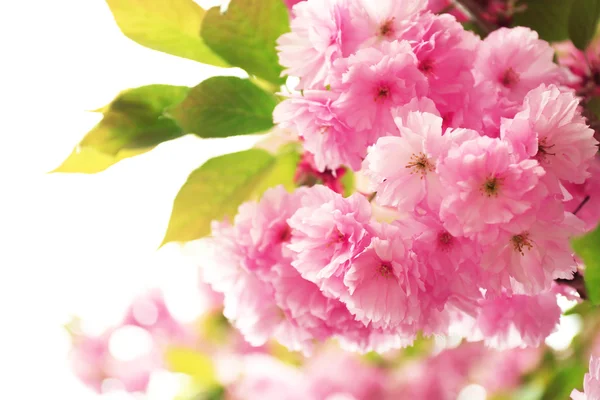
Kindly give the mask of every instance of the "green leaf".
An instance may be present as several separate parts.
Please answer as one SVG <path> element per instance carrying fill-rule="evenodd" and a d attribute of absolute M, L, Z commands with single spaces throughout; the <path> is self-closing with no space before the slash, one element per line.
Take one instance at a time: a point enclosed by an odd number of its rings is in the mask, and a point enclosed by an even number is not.
<path fill-rule="evenodd" d="M 120 29 L 127 37 L 140 44 L 149 48 L 177 56 L 217 66 L 225 67 L 229 65 L 208 47 L 200 35 L 203 18 L 205 14 L 204 10 L 192 0 L 106 0 Z"/>
<path fill-rule="evenodd" d="M 576 238 L 572 240 L 572 246 L 575 251 L 583 261 L 585 265 L 585 272 L 584 276 L 587 293 L 590 300 L 594 305 L 600 305 L 600 225 L 592 232 L 582 237 Z"/>
<path fill-rule="evenodd" d="M 189 375 L 195 383 L 202 385 L 204 387 L 218 385 L 218 381 L 216 377 L 214 367 L 211 358 L 208 356 L 197 352 L 191 349 L 174 347 L 166 350 L 165 355 L 165 360 L 170 371 L 182 373 Z"/>
<path fill-rule="evenodd" d="M 573 2 L 569 16 L 568 29 L 569 36 L 574 45 L 581 50 L 585 50 L 596 32 L 598 25 L 598 21 L 600 17 L 600 0 L 573 0 Z"/>
<path fill-rule="evenodd" d="M 282 0 L 232 0 L 227 10 L 223 15 L 218 7 L 214 7 L 207 11 L 202 27 L 201 34 L 206 44 L 216 53 L 232 65 L 243 68 L 251 75 L 255 75 L 275 84 L 280 84 L 285 81 L 280 77 L 282 69 L 278 62 L 278 56 L 275 48 L 277 37 L 289 31 L 289 18 L 287 8 Z"/>
<path fill-rule="evenodd" d="M 587 365 L 583 365 L 575 361 L 556 371 L 556 374 L 551 379 L 541 399 L 542 400 L 561 400 L 568 399 L 573 388 L 581 388 L 584 376 L 587 371 Z"/>
<path fill-rule="evenodd" d="M 345 172 L 341 179 L 341 182 L 344 189 L 343 195 L 344 197 L 348 197 L 354 193 L 355 191 L 355 174 L 350 168 L 346 167 Z"/>
<path fill-rule="evenodd" d="M 159 143 L 177 138 L 184 134 L 181 128 L 172 120 L 163 115 L 164 109 L 182 101 L 188 92 L 190 88 L 180 86 L 158 85 L 149 85 L 123 91 L 109 104 L 99 110 L 103 115 L 103 119 L 88 133 L 65 161 L 54 172 L 72 172 L 93 173 L 102 171 L 120 160 L 147 152 Z"/>
<path fill-rule="evenodd" d="M 568 22 L 571 5 L 574 0 L 528 0 L 522 3 L 527 6 L 525 11 L 514 15 L 513 22 L 513 26 L 525 26 L 537 31 L 541 39 L 549 41 L 560 41 L 568 38 Z"/>
<path fill-rule="evenodd" d="M 206 138 L 225 137 L 263 132 L 273 127 L 272 113 L 277 101 L 275 97 L 259 88 L 246 79 L 242 79 L 235 77 L 214 77 L 204 81 L 190 91 L 185 100 L 167 111 L 167 115 L 175 119 L 180 126 L 187 132 Z"/>
<path fill-rule="evenodd" d="M 600 119 L 600 97 L 593 97 L 587 102 L 588 103 L 584 106 L 589 110 L 599 119 Z"/>
<path fill-rule="evenodd" d="M 212 220 L 219 220 L 225 217 L 234 217 L 240 204 L 247 200 L 260 196 L 268 188 L 282 183 L 288 190 L 294 188 L 293 173 L 299 155 L 291 153 L 285 153 L 275 156 L 263 150 L 257 149 L 251 149 L 244 151 L 225 155 L 211 159 L 199 168 L 192 172 L 174 200 L 173 209 L 163 244 L 174 241 L 185 242 L 200 238 L 210 233 L 210 224 Z"/>

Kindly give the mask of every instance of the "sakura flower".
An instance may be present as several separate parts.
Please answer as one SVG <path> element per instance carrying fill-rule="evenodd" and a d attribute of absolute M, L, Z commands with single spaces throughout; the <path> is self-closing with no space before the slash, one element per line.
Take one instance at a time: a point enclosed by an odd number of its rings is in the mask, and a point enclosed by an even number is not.
<path fill-rule="evenodd" d="M 397 228 L 391 225 L 382 225 L 378 236 L 373 238 L 370 245 L 359 255 L 355 258 L 344 276 L 344 284 L 348 289 L 347 293 L 341 294 L 341 300 L 347 305 L 350 312 L 355 315 L 357 320 L 377 328 L 389 329 L 406 328 L 413 324 L 417 323 L 421 315 L 420 293 L 425 290 L 420 273 L 413 254 L 401 238 Z"/>
<path fill-rule="evenodd" d="M 425 13 L 416 18 L 415 23 L 401 35 L 401 39 L 409 41 L 418 60 L 418 68 L 426 77 L 429 84 L 429 91 L 427 96 L 433 100 L 442 115 L 453 114 L 463 108 L 464 94 L 474 86 L 474 78 L 471 70 L 475 59 L 480 40 L 473 33 L 466 31 L 456 20 L 453 16 L 446 14 L 437 16 L 430 13 Z"/>
<path fill-rule="evenodd" d="M 328 399 L 337 394 L 344 394 L 359 400 L 374 400 L 381 399 L 384 394 L 385 375 L 383 370 L 373 367 L 352 354 L 331 349 L 326 349 L 322 353 L 309 360 L 304 368 L 311 394 L 313 399 Z"/>
<path fill-rule="evenodd" d="M 380 136 L 393 133 L 397 131 L 391 112 L 393 108 L 409 103 L 413 98 L 427 95 L 428 85 L 424 75 L 418 68 L 417 60 L 408 42 L 404 41 L 381 42 L 377 47 L 370 47 L 362 49 L 346 59 L 339 59 L 334 65 L 332 83 L 332 89 L 341 93 L 333 105 L 340 110 L 340 114 L 350 127 L 358 131 L 368 131 L 373 140 Z"/>
<path fill-rule="evenodd" d="M 592 356 L 589 363 L 589 372 L 585 374 L 584 381 L 584 393 L 574 389 L 571 394 L 571 400 L 600 400 L 600 358 Z"/>
<path fill-rule="evenodd" d="M 518 154 L 522 157 L 534 157 L 548 173 L 561 180 L 576 183 L 582 183 L 589 176 L 588 167 L 598 151 L 598 143 L 594 138 L 594 131 L 587 126 L 585 120 L 578 111 L 579 100 L 570 92 L 562 92 L 554 85 L 547 86 L 542 85 L 527 94 L 524 101 L 523 109 L 512 119 L 502 121 L 502 137 L 508 140 Z"/>
<path fill-rule="evenodd" d="M 454 308 L 474 315 L 478 306 L 477 302 L 481 296 L 479 288 L 482 277 L 478 263 L 480 257 L 479 248 L 476 243 L 464 237 L 456 237 L 450 234 L 439 219 L 427 216 L 419 219 L 423 225 L 423 229 L 419 234 L 415 235 L 412 248 L 418 258 L 427 264 L 429 272 L 424 278 L 428 296 L 433 299 L 433 303 L 437 304 L 440 312 L 450 305 Z M 443 329 L 439 325 L 437 329 Z"/>
<path fill-rule="evenodd" d="M 104 391 L 103 382 L 107 379 L 115 379 L 127 392 L 144 392 L 148 386 L 150 375 L 153 370 L 161 367 L 162 361 L 159 353 L 152 348 L 149 352 L 129 360 L 122 360 L 117 358 L 111 353 L 109 345 L 111 339 L 118 328 L 111 328 L 97 336 L 90 335 L 80 332 L 73 333 L 73 345 L 69 357 L 75 375 L 87 386 L 99 393 Z"/>
<path fill-rule="evenodd" d="M 369 190 L 377 192 L 376 201 L 381 205 L 395 207 L 402 211 L 411 211 L 420 205 L 434 209 L 438 207 L 441 199 L 439 178 L 436 169 L 438 159 L 444 156 L 452 144 L 456 145 L 468 139 L 472 139 L 478 136 L 475 131 L 461 130 L 448 133 L 442 137 L 442 118 L 429 113 L 411 112 L 404 119 L 396 118 L 401 137 L 388 136 L 380 138 L 375 145 L 369 148 L 367 156 L 363 164 L 363 169 L 370 182 Z"/>
<path fill-rule="evenodd" d="M 296 4 L 293 9 L 294 17 L 291 22 L 291 32 L 282 35 L 277 42 L 277 49 L 279 53 L 279 63 L 285 67 L 284 74 L 299 77 L 301 81 L 297 89 L 323 89 L 327 83 L 327 77 L 333 62 L 340 57 L 346 57 L 352 53 L 358 44 L 353 38 L 353 34 L 350 30 L 350 19 L 349 0 L 325 0 L 323 1 L 306 1 Z"/>
<path fill-rule="evenodd" d="M 570 213 L 564 213 L 564 219 L 560 222 L 543 220 L 543 215 L 536 216 L 536 220 L 528 227 L 515 226 L 507 225 L 497 238 L 495 242 L 486 248 L 482 256 L 482 268 L 498 276 L 494 279 L 490 279 L 490 283 L 494 281 L 506 288 L 512 287 L 519 292 L 531 294 L 550 289 L 554 279 L 570 279 L 577 268 L 577 264 L 572 254 L 569 241 L 572 237 L 583 233 L 583 222 Z"/>
<path fill-rule="evenodd" d="M 560 308 L 557 304 L 555 294 L 551 292 L 545 292 L 540 294 L 531 296 L 523 295 L 503 295 L 483 300 L 481 304 L 481 311 L 477 321 L 478 328 L 482 331 L 486 343 L 496 348 L 503 349 L 517 347 L 537 347 L 557 328 L 561 312 Z"/>
<path fill-rule="evenodd" d="M 153 290 L 135 299 L 128 310 L 123 323 L 125 325 L 137 326 L 144 329 L 150 333 L 155 340 L 164 343 L 169 343 L 188 344 L 193 343 L 195 336 L 191 330 L 185 327 L 172 316 L 165 302 L 161 292 L 158 290 Z"/>
<path fill-rule="evenodd" d="M 572 74 L 572 79 L 569 79 L 568 85 L 574 89 L 579 91 L 583 90 L 584 92 L 591 91 L 591 95 L 597 96 L 600 95 L 600 36 L 596 36 L 583 52 L 574 46 L 571 41 L 567 41 L 553 44 L 557 55 L 557 62 L 562 66 L 567 67 Z"/>
<path fill-rule="evenodd" d="M 500 107 L 505 108 L 520 104 L 527 93 L 541 84 L 562 84 L 565 79 L 564 71 L 553 62 L 554 51 L 547 42 L 539 39 L 537 33 L 529 28 L 521 27 L 501 28 L 490 33 L 484 40 L 478 52 L 478 56 L 474 66 L 478 81 L 492 81 L 500 97 L 501 101 Z"/>
<path fill-rule="evenodd" d="M 450 149 L 446 158 L 438 167 L 442 183 L 445 189 L 440 214 L 446 228 L 454 235 L 463 235 L 485 241 L 494 240 L 500 226 L 509 222 L 518 216 L 533 208 L 545 194 L 537 185 L 544 171 L 535 160 L 527 160 L 519 161 L 514 158 L 509 144 L 503 141 L 486 137 L 480 137 L 465 142 L 458 146 Z"/>
<path fill-rule="evenodd" d="M 359 132 L 351 128 L 343 117 L 343 111 L 335 106 L 336 93 L 328 91 L 305 91 L 303 96 L 293 96 L 282 102 L 275 108 L 273 116 L 275 122 L 282 127 L 288 128 L 299 134 L 303 139 L 304 149 L 314 155 L 314 161 L 318 171 L 323 172 L 327 169 L 334 170 L 345 164 L 354 170 L 358 170 L 365 155 L 369 144 L 373 141 L 368 132 Z"/>
<path fill-rule="evenodd" d="M 347 199 L 325 187 L 319 185 L 301 192 L 300 199 L 301 205 L 288 222 L 292 230 L 291 240 L 288 248 L 295 254 L 292 264 L 302 275 L 306 279 L 317 284 L 326 293 L 333 296 L 339 295 L 343 274 L 350 260 L 369 244 L 371 235 L 368 225 L 370 221 L 371 209 L 367 200 L 358 193 L 351 196 Z"/>
<path fill-rule="evenodd" d="M 352 0 L 352 8 L 353 24 L 358 36 L 364 38 L 369 46 L 380 40 L 392 41 L 398 38 L 405 29 L 413 23 L 412 18 L 425 10 L 428 4 L 428 0 L 382 0 L 375 3 L 368 0 Z"/>

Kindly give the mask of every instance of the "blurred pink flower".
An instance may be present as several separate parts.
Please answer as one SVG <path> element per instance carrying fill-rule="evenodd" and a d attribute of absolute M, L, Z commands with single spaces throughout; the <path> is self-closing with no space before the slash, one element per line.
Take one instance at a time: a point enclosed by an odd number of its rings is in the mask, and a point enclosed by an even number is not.
<path fill-rule="evenodd" d="M 584 393 L 574 389 L 571 395 L 571 400 L 600 400 L 600 358 L 592 356 L 589 363 L 589 372 L 585 374 L 584 383 Z"/>

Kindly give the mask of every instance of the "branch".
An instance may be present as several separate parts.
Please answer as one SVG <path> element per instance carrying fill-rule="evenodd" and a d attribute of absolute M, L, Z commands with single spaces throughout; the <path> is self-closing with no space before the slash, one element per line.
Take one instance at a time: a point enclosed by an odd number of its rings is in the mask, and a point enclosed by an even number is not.
<path fill-rule="evenodd" d="M 590 199 L 590 197 L 588 194 L 583 200 L 577 207 L 573 212 L 574 215 L 576 215 Z"/>
<path fill-rule="evenodd" d="M 453 1 L 462 8 L 469 14 L 481 31 L 486 35 L 493 31 L 497 29 L 497 26 L 482 18 L 485 11 L 475 0 L 455 0 Z"/>

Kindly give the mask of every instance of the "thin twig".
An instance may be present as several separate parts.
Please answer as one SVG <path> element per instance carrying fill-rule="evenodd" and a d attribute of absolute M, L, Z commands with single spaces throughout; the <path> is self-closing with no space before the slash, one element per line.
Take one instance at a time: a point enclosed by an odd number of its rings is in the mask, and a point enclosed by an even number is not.
<path fill-rule="evenodd" d="M 588 194 L 583 200 L 577 207 L 573 212 L 574 215 L 576 215 L 590 199 L 590 197 Z"/>
<path fill-rule="evenodd" d="M 455 0 L 453 1 L 462 8 L 469 14 L 481 31 L 483 33 L 486 35 L 493 31 L 497 29 L 496 25 L 482 18 L 485 11 L 476 1 L 472 0 Z"/>

